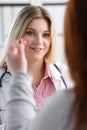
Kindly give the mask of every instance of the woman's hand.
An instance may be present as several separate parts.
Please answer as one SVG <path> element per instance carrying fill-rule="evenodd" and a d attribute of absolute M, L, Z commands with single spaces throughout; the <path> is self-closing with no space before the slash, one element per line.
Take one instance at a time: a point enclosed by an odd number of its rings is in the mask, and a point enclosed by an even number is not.
<path fill-rule="evenodd" d="M 21 38 L 22 39 L 17 40 L 10 44 L 10 45 L 8 49 L 7 57 L 6 61 L 8 68 L 11 72 L 22 72 L 26 73 L 27 71 L 27 60 L 25 54 L 25 50 L 24 52 L 26 41 L 25 40 Z"/>

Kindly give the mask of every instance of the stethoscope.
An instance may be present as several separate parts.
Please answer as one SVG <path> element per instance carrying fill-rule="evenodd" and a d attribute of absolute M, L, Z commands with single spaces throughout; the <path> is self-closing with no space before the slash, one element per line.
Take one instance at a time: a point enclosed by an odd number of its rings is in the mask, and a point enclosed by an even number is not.
<path fill-rule="evenodd" d="M 57 65 L 55 63 L 54 65 L 61 75 L 61 78 L 64 85 L 67 90 L 67 86 L 66 81 L 65 81 L 61 71 Z"/>
<path fill-rule="evenodd" d="M 12 75 L 11 74 L 7 69 L 7 66 L 4 70 L 4 73 L 1 75 L 0 80 L 0 88 L 4 87 L 3 86 L 4 80 Z M 0 112 L 3 111 L 5 111 L 5 109 L 1 108 L 0 107 Z M 1 125 L 3 121 L 2 120 L 0 117 L 0 125 Z"/>
<path fill-rule="evenodd" d="M 0 87 L 2 87 L 2 83 L 6 75 L 8 78 L 8 75 L 11 76 L 11 73 L 7 70 L 7 66 L 5 69 L 5 72 L 1 75 L 0 80 Z M 66 89 L 67 89 L 67 85 L 65 81 L 59 68 L 55 63 L 54 65 L 61 75 L 62 82 L 63 82 Z"/>
<path fill-rule="evenodd" d="M 11 73 L 7 70 L 7 66 L 5 69 L 5 72 L 1 75 L 0 80 L 0 87 L 4 86 L 2 85 L 5 78 L 6 77 L 11 76 Z"/>

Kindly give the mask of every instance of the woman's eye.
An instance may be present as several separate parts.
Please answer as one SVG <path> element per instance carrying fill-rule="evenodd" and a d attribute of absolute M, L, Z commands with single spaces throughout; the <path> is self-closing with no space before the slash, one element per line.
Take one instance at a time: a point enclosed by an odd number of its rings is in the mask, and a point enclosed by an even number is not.
<path fill-rule="evenodd" d="M 26 34 L 32 36 L 35 34 L 35 33 L 31 31 L 27 31 Z"/>
<path fill-rule="evenodd" d="M 44 32 L 43 37 L 49 37 L 51 35 L 49 33 L 45 33 Z"/>

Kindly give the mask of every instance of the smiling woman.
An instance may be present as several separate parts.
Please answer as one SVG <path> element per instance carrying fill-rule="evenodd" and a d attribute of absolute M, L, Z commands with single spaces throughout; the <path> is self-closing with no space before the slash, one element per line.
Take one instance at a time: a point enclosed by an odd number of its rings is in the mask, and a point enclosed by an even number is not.
<path fill-rule="evenodd" d="M 33 77 L 32 82 L 32 86 L 34 93 L 33 97 L 34 97 L 36 107 L 39 108 L 43 105 L 45 100 L 56 91 L 66 89 L 66 84 L 70 88 L 71 88 L 73 84 L 68 71 L 68 67 L 60 63 L 57 63 L 56 65 L 58 69 L 54 66 L 55 60 L 56 45 L 57 43 L 55 39 L 55 35 L 52 18 L 48 11 L 42 7 L 40 6 L 33 6 L 27 5 L 29 6 L 25 6 L 18 14 L 9 33 L 8 37 L 6 41 L 6 45 L 3 52 L 2 57 L 0 64 L 0 76 L 2 76 L 6 69 L 7 67 L 7 72 L 10 72 L 10 76 L 9 73 L 1 79 L 1 86 L 0 92 L 1 90 L 1 96 L 0 100 L 2 100 L 2 103 L 0 107 L 5 109 L 5 106 L 7 102 L 8 98 L 7 92 L 8 90 L 9 82 L 10 84 L 12 78 L 13 72 L 11 68 L 6 62 L 7 53 L 10 45 L 16 45 L 21 42 L 22 43 L 24 44 L 24 49 L 27 61 L 27 73 L 30 73 L 32 76 Z M 19 61 L 20 60 L 16 61 L 17 65 L 19 65 Z M 3 116 L 5 117 L 5 111 L 3 115 L 2 116 L 1 118 L 2 120 Z M 3 124 L 5 120 L 5 118 L 1 125 L 3 126 Z"/>

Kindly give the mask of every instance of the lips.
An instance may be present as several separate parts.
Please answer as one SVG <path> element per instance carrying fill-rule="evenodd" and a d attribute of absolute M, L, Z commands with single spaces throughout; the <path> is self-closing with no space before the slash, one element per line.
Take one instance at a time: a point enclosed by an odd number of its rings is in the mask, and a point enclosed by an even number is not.
<path fill-rule="evenodd" d="M 38 51 L 45 50 L 42 48 L 34 47 L 30 47 L 31 49 L 38 52 Z"/>

